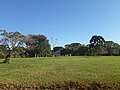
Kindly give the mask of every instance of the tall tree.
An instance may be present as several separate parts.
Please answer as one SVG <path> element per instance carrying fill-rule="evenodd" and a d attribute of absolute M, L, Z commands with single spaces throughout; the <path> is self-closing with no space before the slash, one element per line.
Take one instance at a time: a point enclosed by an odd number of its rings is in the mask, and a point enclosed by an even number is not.
<path fill-rule="evenodd" d="M 92 55 L 101 55 L 105 53 L 104 50 L 105 41 L 103 37 L 101 36 L 94 35 L 94 37 L 93 35 L 91 39 L 90 40 L 90 44 L 89 45 L 91 52 Z"/>
<path fill-rule="evenodd" d="M 7 49 L 7 53 L 4 61 L 3 62 L 3 63 L 7 63 L 8 61 L 8 64 L 11 56 L 12 51 L 13 52 L 15 48 L 23 44 L 24 39 L 25 41 L 25 36 L 23 35 L 19 32 L 8 32 L 4 30 L 0 30 L 1 34 L 0 32 L 1 39 L 0 37 L 0 44 L 5 46 Z"/>
<path fill-rule="evenodd" d="M 31 35 L 33 34 L 29 35 L 28 36 L 26 40 L 27 52 L 28 53 L 30 57 L 37 57 L 50 56 L 51 55 L 51 51 L 49 41 L 48 41 L 46 36 L 44 35 L 39 35 L 41 34 L 35 35 Z"/>

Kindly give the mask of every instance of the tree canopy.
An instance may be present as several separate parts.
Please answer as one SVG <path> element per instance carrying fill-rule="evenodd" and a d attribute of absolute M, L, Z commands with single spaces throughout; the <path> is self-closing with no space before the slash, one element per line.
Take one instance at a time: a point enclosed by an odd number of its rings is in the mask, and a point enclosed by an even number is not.
<path fill-rule="evenodd" d="M 49 41 L 45 35 L 39 34 L 36 35 L 30 34 L 26 36 L 22 34 L 21 33 L 16 31 L 17 32 L 8 32 L 5 30 L 0 30 L 0 58 L 5 58 L 4 63 L 9 62 L 10 57 L 40 57 L 53 56 L 52 54 L 60 55 L 65 56 L 100 56 L 105 55 L 109 56 L 113 55 L 118 56 L 120 55 L 120 46 L 119 44 L 112 41 L 105 41 L 105 40 L 102 36 L 98 35 L 93 35 L 90 39 L 89 43 L 87 45 L 79 43 L 75 43 L 67 44 L 63 47 L 54 47 L 52 52 L 51 47 Z"/>
<path fill-rule="evenodd" d="M 41 34 L 36 35 L 33 35 L 31 34 L 27 36 L 24 35 L 19 32 L 8 32 L 4 30 L 0 30 L 0 58 L 4 58 L 3 57 L 6 59 L 2 62 L 5 63 L 9 62 L 11 56 L 14 57 L 38 57 L 51 56 L 51 50 L 50 46 L 49 41 L 45 35 L 39 35 Z"/>
<path fill-rule="evenodd" d="M 105 41 L 105 39 L 101 36 L 97 35 L 93 35 L 90 40 L 89 43 L 90 44 L 85 45 L 80 43 L 76 43 L 66 44 L 64 48 L 64 49 L 61 50 L 61 55 L 62 55 L 66 56 L 65 55 L 69 56 L 73 55 L 71 56 L 87 56 L 85 55 L 90 56 L 97 56 L 112 55 L 118 55 L 116 56 L 120 55 L 120 45 L 116 43 L 115 43 L 112 41 Z"/>
<path fill-rule="evenodd" d="M 49 40 L 46 39 L 48 38 L 44 35 L 39 35 L 41 34 L 35 35 L 30 34 L 29 36 L 28 34 L 28 36 L 25 43 L 27 47 L 26 50 L 27 48 L 26 53 L 28 53 L 30 57 L 35 57 L 33 56 L 38 57 L 50 56 L 51 55 L 51 51 L 50 47 Z"/>
<path fill-rule="evenodd" d="M 23 41 L 25 40 L 25 36 L 23 35 L 19 32 L 8 32 L 4 30 L 0 30 L 1 34 L 0 35 L 2 36 L 0 40 L 0 44 L 5 46 L 7 50 L 7 53 L 4 61 L 2 62 L 4 63 L 9 62 L 9 61 L 12 51 L 14 51 L 14 49 L 18 46 L 22 45 Z"/>

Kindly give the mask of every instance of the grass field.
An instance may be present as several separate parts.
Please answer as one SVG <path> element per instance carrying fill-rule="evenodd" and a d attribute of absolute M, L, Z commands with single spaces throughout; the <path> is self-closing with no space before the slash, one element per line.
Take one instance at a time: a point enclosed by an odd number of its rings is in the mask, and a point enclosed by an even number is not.
<path fill-rule="evenodd" d="M 110 56 L 101 56 L 103 57 L 98 56 L 94 57 L 90 56 L 81 57 L 77 56 L 79 57 L 54 57 L 34 58 L 12 58 L 10 64 L 0 64 L 0 89 L 9 88 L 13 88 L 14 85 L 21 87 L 27 86 L 27 88 L 34 87 L 37 89 L 41 87 L 44 89 L 45 88 L 62 88 L 62 85 L 64 88 L 62 89 L 68 89 L 73 87 L 76 88 L 88 88 L 85 90 L 91 90 L 96 87 L 96 90 L 99 90 L 99 88 L 104 88 L 101 90 L 111 90 L 115 89 L 116 90 L 120 90 L 120 57 Z M 2 58 L 0 61 L 1 62 L 2 62 Z M 12 87 L 10 86 L 8 85 L 12 85 Z M 91 86 L 95 86 L 91 88 Z"/>

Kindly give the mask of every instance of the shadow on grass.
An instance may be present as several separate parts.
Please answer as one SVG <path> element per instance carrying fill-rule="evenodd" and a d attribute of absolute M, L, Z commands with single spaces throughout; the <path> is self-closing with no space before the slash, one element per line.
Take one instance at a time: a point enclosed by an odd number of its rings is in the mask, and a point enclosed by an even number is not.
<path fill-rule="evenodd" d="M 3 64 L 3 60 L 1 58 L 0 63 L 1 64 Z"/>
<path fill-rule="evenodd" d="M 0 61 L 0 64 L 9 64 L 9 62 L 4 62 L 4 60 L 2 61 Z"/>
<path fill-rule="evenodd" d="M 3 62 L 4 61 L 0 62 L 0 64 L 6 64 Z"/>

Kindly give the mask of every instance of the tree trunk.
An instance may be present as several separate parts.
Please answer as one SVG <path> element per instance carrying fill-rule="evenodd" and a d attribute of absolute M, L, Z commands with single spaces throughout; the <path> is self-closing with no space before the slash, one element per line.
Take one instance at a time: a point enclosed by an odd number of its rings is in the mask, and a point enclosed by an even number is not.
<path fill-rule="evenodd" d="M 9 50 L 6 56 L 4 61 L 2 62 L 5 63 L 9 63 L 11 54 L 11 50 Z"/>

